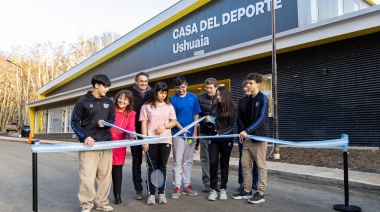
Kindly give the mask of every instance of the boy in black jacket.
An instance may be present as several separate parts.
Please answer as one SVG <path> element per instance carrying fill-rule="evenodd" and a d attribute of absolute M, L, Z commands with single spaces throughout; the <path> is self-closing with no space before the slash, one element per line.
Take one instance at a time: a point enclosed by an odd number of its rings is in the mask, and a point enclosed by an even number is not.
<path fill-rule="evenodd" d="M 105 96 L 111 85 L 111 80 L 105 75 L 99 74 L 93 76 L 91 82 L 93 86 L 94 90 L 90 91 L 77 101 L 72 112 L 71 125 L 73 130 L 79 137 L 80 142 L 85 143 L 86 146 L 91 147 L 95 145 L 96 141 L 111 141 L 111 136 L 110 129 L 102 124 L 99 120 L 104 120 L 110 123 L 114 123 L 115 119 L 115 108 L 112 100 Z M 85 151 L 79 152 L 79 165 L 80 187 L 78 196 L 82 210 L 82 212 L 89 212 L 96 203 L 96 210 L 107 211 L 113 211 L 112 207 L 108 205 L 109 202 L 108 197 L 112 180 L 111 176 L 112 168 L 112 149 L 103 150 Z M 95 178 L 97 183 L 97 192 L 95 189 Z"/>
<path fill-rule="evenodd" d="M 250 135 L 269 137 L 268 114 L 269 102 L 267 96 L 258 90 L 262 81 L 262 76 L 256 73 L 251 73 L 246 78 L 248 89 L 253 93 L 247 97 L 247 107 L 243 108 L 239 108 L 239 118 L 242 124 L 242 130 L 239 135 L 239 139 L 240 143 L 243 143 L 243 149 L 241 162 L 243 168 L 244 186 L 244 190 L 242 190 L 238 193 L 231 196 L 235 199 L 247 199 L 251 203 L 256 203 L 265 202 L 264 193 L 266 189 L 267 173 L 266 157 L 267 147 L 267 143 L 254 140 L 246 137 Z M 252 164 L 255 160 L 259 174 L 259 178 L 257 191 L 252 197 Z"/>

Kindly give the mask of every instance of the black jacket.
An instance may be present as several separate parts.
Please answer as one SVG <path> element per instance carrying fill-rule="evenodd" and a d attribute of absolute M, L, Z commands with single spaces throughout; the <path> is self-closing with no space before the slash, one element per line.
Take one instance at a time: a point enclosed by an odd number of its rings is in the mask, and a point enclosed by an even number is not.
<path fill-rule="evenodd" d="M 77 101 L 75 105 L 72 113 L 71 122 L 71 126 L 73 130 L 79 137 L 80 142 L 84 142 L 85 139 L 90 136 L 97 141 L 107 141 L 111 140 L 111 135 L 109 127 L 98 127 L 98 120 L 104 120 L 108 122 L 113 124 L 115 121 L 115 107 L 113 101 L 109 98 L 105 96 L 98 99 L 93 96 L 92 91 L 88 91 L 84 96 Z"/>
<path fill-rule="evenodd" d="M 142 105 L 151 99 L 152 93 L 151 87 L 147 86 L 147 91 L 143 94 L 139 91 L 138 90 L 137 86 L 134 86 L 132 90 L 132 92 L 134 100 L 134 110 L 136 113 L 136 122 L 135 120 L 136 133 L 142 134 L 141 133 L 141 124 L 139 120 L 140 113 Z"/>
<path fill-rule="evenodd" d="M 260 136 L 269 137 L 269 124 L 268 114 L 269 102 L 267 97 L 261 91 L 255 96 L 247 96 L 239 101 L 238 112 L 238 127 L 241 131 L 243 130 L 247 132 L 247 134 L 252 135 Z"/>
<path fill-rule="evenodd" d="M 210 115 L 212 107 L 217 103 L 216 95 L 215 95 L 212 97 L 210 97 L 206 92 L 201 94 L 197 96 L 200 106 L 201 110 L 200 117 L 204 117 L 205 116 Z M 213 134 L 214 129 L 211 128 L 207 126 L 207 122 L 204 120 L 203 120 L 199 123 L 200 129 L 200 133 L 205 135 L 209 135 Z"/>
<path fill-rule="evenodd" d="M 236 108 L 234 107 L 233 113 L 232 117 L 228 118 L 223 118 L 221 117 L 222 113 L 222 111 L 219 107 L 214 113 L 213 109 L 217 106 L 215 105 L 214 104 L 211 114 L 213 116 L 215 116 L 215 125 L 210 122 L 207 123 L 208 126 L 213 126 L 212 130 L 213 129 L 214 130 L 213 135 L 219 134 L 217 135 L 224 135 L 231 134 L 233 133 L 234 125 L 235 127 L 237 117 Z M 228 138 L 227 140 L 232 140 L 232 138 Z"/>

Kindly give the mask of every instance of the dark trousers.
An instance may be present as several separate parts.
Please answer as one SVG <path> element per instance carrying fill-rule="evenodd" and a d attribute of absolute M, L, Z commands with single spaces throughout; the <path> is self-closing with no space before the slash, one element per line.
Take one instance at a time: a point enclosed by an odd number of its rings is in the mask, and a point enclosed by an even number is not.
<path fill-rule="evenodd" d="M 142 156 L 142 146 L 140 145 L 136 146 L 131 146 L 132 162 L 132 176 L 135 190 L 138 191 L 143 191 L 141 174 Z"/>
<path fill-rule="evenodd" d="M 122 176 L 122 171 L 123 165 L 113 165 L 112 168 L 112 174 L 113 192 L 115 197 L 118 193 L 119 195 L 121 194 Z"/>
<path fill-rule="evenodd" d="M 151 144 L 150 143 L 148 152 L 150 157 L 150 162 L 148 158 L 146 158 L 146 162 L 148 165 L 148 179 L 153 170 L 152 167 L 153 164 L 154 169 L 159 169 L 163 172 L 164 178 L 164 183 L 162 187 L 158 189 L 158 194 L 163 194 L 165 193 L 166 183 L 166 168 L 171 149 L 171 144 L 167 144 L 163 143 L 161 144 Z M 153 185 L 149 179 L 147 185 L 148 194 L 150 195 L 154 195 L 156 191 L 156 189 Z"/>
<path fill-rule="evenodd" d="M 243 184 L 244 179 L 243 176 L 242 166 L 241 161 L 243 145 L 239 141 L 238 145 L 239 149 L 239 163 L 238 178 L 238 182 L 239 184 Z M 254 160 L 252 170 L 252 188 L 255 190 L 257 190 L 258 180 L 258 168 L 256 163 Z"/>
<path fill-rule="evenodd" d="M 233 146 L 233 140 L 219 139 L 215 139 L 210 142 L 208 146 L 210 163 L 210 185 L 211 189 L 215 190 L 217 189 L 218 175 L 218 169 L 220 163 L 221 179 L 221 184 L 220 188 L 223 189 L 227 189 L 229 166 L 230 157 Z"/>

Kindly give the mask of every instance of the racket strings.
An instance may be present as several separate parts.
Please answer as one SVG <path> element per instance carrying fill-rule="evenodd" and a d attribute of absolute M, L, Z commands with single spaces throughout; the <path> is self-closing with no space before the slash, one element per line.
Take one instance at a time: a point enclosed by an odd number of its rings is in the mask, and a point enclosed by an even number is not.
<path fill-rule="evenodd" d="M 153 185 L 157 188 L 159 188 L 163 186 L 164 182 L 164 176 L 161 170 L 159 169 L 155 169 L 150 175 L 150 180 Z"/>

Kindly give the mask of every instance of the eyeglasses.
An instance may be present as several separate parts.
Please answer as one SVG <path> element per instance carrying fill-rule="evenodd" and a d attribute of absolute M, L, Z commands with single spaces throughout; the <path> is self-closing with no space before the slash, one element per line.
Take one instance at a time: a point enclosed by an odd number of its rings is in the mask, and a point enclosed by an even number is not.
<path fill-rule="evenodd" d="M 187 86 L 176 86 L 175 89 L 178 90 L 185 90 Z"/>

